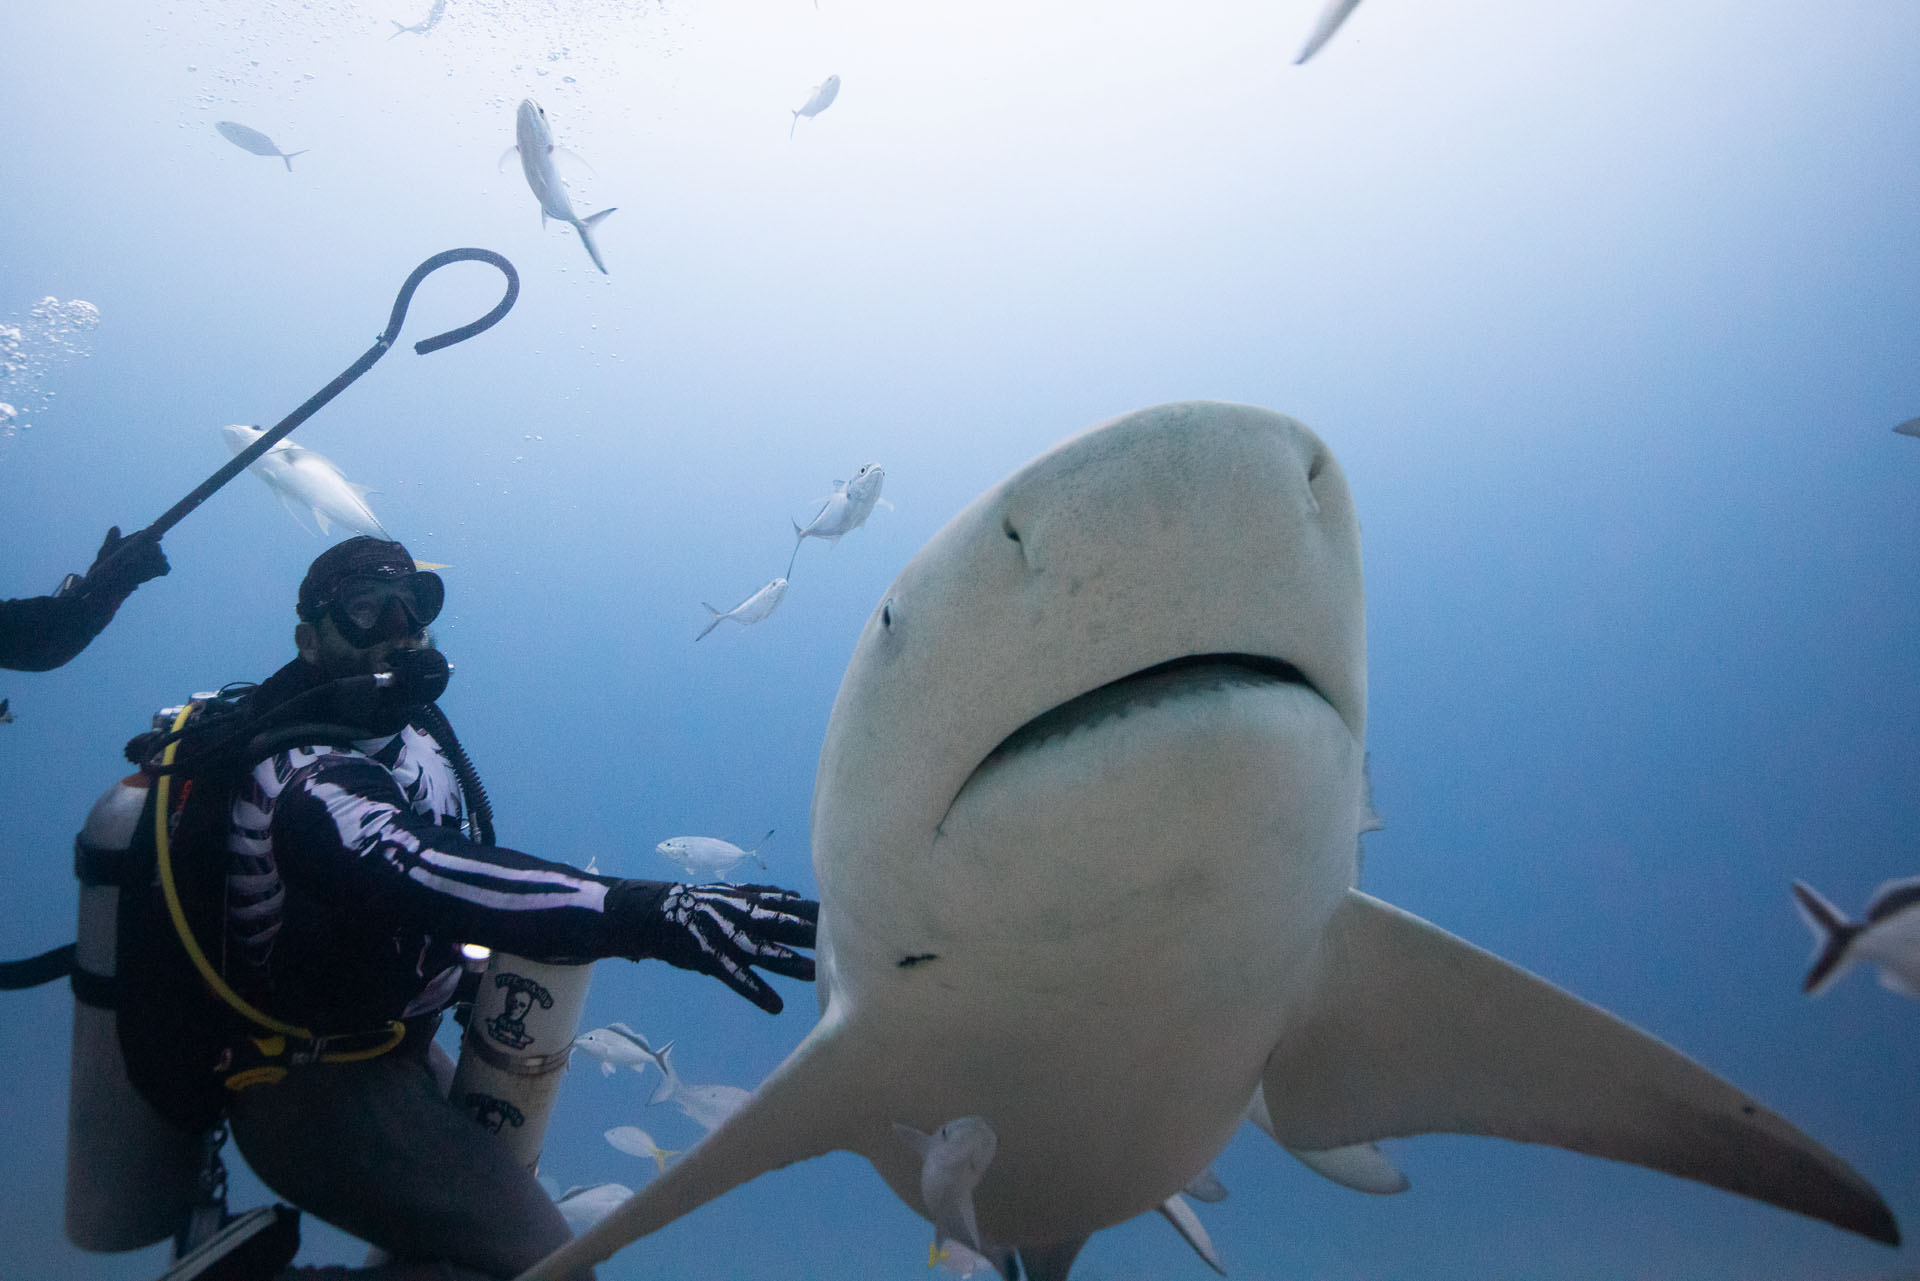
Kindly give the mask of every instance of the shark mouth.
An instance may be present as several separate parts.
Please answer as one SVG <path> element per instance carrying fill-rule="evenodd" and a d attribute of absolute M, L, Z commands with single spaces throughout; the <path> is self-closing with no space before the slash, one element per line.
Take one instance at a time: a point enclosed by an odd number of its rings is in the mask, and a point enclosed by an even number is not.
<path fill-rule="evenodd" d="M 1224 689 L 1290 685 L 1303 687 L 1326 701 L 1298 667 L 1281 659 L 1241 653 L 1209 653 L 1186 656 L 1156 664 L 1083 693 L 1038 715 L 1008 735 L 974 769 L 948 806 L 948 814 L 975 779 L 993 766 L 1059 738 L 1125 716 L 1134 711 L 1195 694 Z"/>

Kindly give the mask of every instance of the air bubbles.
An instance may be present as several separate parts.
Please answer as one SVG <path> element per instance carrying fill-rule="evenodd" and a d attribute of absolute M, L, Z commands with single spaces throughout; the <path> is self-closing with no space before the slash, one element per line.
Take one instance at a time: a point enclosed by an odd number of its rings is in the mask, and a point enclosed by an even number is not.
<path fill-rule="evenodd" d="M 10 436 L 18 429 L 29 427 L 31 417 L 49 408 L 58 392 L 45 384 L 51 375 L 70 360 L 90 356 L 89 335 L 100 324 L 99 308 L 84 300 L 76 299 L 64 302 L 49 294 L 32 306 L 20 324 L 0 323 L 0 394 L 6 395 L 5 414 L 0 416 L 0 437 Z"/>

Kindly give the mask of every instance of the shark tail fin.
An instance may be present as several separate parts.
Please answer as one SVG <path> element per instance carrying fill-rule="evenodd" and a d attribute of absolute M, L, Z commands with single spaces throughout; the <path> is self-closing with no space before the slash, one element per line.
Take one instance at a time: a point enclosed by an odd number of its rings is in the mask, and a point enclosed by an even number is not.
<path fill-rule="evenodd" d="M 602 1221 L 519 1276 L 518 1281 L 556 1281 L 610 1258 L 616 1251 L 757 1176 L 867 1139 L 846 1112 L 847 1083 L 859 1077 L 856 1052 L 843 1045 L 838 1019 L 825 1018 L 738 1111 Z"/>
<path fill-rule="evenodd" d="M 1803 984 L 1803 992 L 1810 996 L 1820 995 L 1838 979 L 1852 963 L 1851 947 L 1863 927 L 1851 921 L 1829 901 L 1804 882 L 1796 881 L 1791 884 L 1796 906 L 1815 938 L 1815 952 Z"/>
<path fill-rule="evenodd" d="M 703 638 L 712 631 L 727 614 L 708 603 L 702 602 L 703 607 L 712 615 L 711 619 L 695 638 L 696 642 Z"/>
<path fill-rule="evenodd" d="M 593 263 L 603 274 L 607 274 L 607 269 L 591 233 L 593 228 L 601 221 L 616 211 L 616 207 L 609 207 L 586 217 L 575 224 L 581 239 Z"/>
<path fill-rule="evenodd" d="M 292 173 L 291 159 L 296 156 L 308 153 L 308 149 L 304 149 L 291 153 L 281 153 L 281 157 L 285 163 L 288 172 Z"/>
<path fill-rule="evenodd" d="M 1315 998 L 1287 1030 L 1263 1069 L 1263 1090 L 1276 1137 L 1288 1148 L 1316 1151 L 1429 1131 L 1474 1134 L 1555 1146 L 1664 1171 L 1806 1215 L 1886 1244 L 1899 1243 L 1899 1229 L 1886 1203 L 1856 1171 L 1757 1101 L 1651 1036 L 1527 972 L 1359 891 L 1350 890 L 1328 924 Z"/>

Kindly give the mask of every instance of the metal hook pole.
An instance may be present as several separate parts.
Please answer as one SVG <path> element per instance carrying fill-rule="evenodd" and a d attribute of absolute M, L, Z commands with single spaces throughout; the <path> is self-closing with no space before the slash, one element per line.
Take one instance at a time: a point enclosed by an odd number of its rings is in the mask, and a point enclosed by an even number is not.
<path fill-rule="evenodd" d="M 480 334 L 504 317 L 517 300 L 520 279 L 511 263 L 500 254 L 481 248 L 457 248 L 436 254 L 420 264 L 403 283 L 386 328 L 372 347 L 348 368 L 137 534 L 157 540 L 200 504 L 334 398 L 378 361 L 396 341 L 415 291 L 430 273 L 456 261 L 480 261 L 498 268 L 506 278 L 507 288 L 498 305 L 479 319 L 413 344 L 417 354 L 428 354 Z M 108 563 L 127 552 L 123 547 Z"/>

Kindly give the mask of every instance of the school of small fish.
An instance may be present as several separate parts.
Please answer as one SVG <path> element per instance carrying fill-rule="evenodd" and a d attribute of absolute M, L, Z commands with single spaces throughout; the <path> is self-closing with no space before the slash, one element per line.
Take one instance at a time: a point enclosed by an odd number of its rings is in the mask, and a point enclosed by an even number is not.
<path fill-rule="evenodd" d="M 879 496 L 887 473 L 877 461 L 860 466 L 850 480 L 835 479 L 832 493 L 820 500 L 817 512 L 805 527 L 790 518 L 795 538 L 786 573 L 772 580 L 732 609 L 723 612 L 711 604 L 703 602 L 711 617 L 705 628 L 694 638 L 697 642 L 711 632 L 721 621 L 730 620 L 745 626 L 758 622 L 769 616 L 784 598 L 800 546 L 809 538 L 818 538 L 836 547 L 839 539 L 864 524 L 876 506 L 893 506 Z"/>

